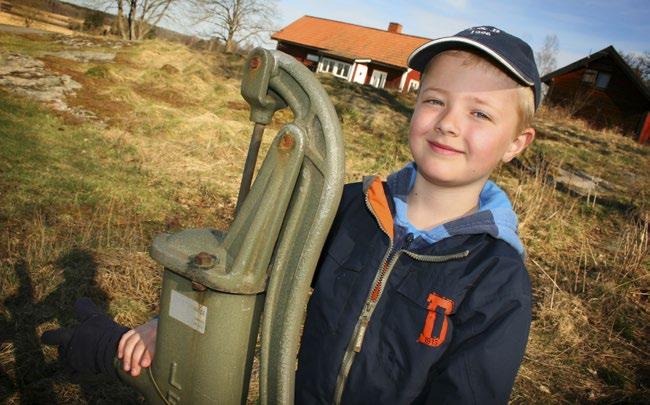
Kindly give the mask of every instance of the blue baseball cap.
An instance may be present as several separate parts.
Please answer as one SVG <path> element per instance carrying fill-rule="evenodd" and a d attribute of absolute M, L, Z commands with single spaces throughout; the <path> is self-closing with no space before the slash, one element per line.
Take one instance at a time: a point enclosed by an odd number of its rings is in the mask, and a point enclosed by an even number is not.
<path fill-rule="evenodd" d="M 495 27 L 489 26 L 478 26 L 469 28 L 460 32 L 453 36 L 436 39 L 424 44 L 412 52 L 407 63 L 410 68 L 423 72 L 427 64 L 435 55 L 446 50 L 468 48 L 477 50 L 486 54 L 497 64 L 509 72 L 519 81 L 534 89 L 535 108 L 538 108 L 541 100 L 541 84 L 539 74 L 531 47 L 521 39 Z"/>

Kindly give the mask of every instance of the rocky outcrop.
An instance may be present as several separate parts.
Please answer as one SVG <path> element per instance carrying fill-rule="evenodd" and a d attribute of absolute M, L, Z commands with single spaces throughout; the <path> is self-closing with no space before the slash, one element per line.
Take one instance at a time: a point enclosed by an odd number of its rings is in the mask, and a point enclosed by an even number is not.
<path fill-rule="evenodd" d="M 45 56 L 53 56 L 61 58 L 75 61 L 80 62 L 110 62 L 114 60 L 116 54 L 110 52 L 88 51 L 67 51 L 52 52 L 48 52 L 43 54 Z"/>
<path fill-rule="evenodd" d="M 82 49 L 97 47 L 116 49 L 131 45 L 131 43 L 127 41 L 106 39 L 104 38 L 100 39 L 92 37 L 76 36 L 57 36 L 53 43 L 62 45 L 67 48 Z"/>
<path fill-rule="evenodd" d="M 106 49 L 118 49 L 131 44 L 120 40 L 101 39 L 88 36 L 68 36 L 46 33 L 50 37 L 52 42 L 66 49 L 54 52 L 44 52 L 34 57 L 24 54 L 5 52 L 0 51 L 0 87 L 11 92 L 46 103 L 56 110 L 67 112 L 79 118 L 97 120 L 96 115 L 92 112 L 79 107 L 68 106 L 65 98 L 73 95 L 82 88 L 81 84 L 74 80 L 68 75 L 55 72 L 48 70 L 43 62 L 36 58 L 42 56 L 52 56 L 82 63 L 94 62 L 99 63 L 108 63 L 114 61 L 117 53 L 104 51 Z M 19 27 L 1 26 L 0 31 L 8 31 L 12 33 L 24 33 L 11 31 Z"/>
<path fill-rule="evenodd" d="M 43 62 L 27 55 L 15 53 L 0 53 L 0 87 L 17 94 L 46 103 L 56 110 L 68 112 L 79 118 L 86 119 L 96 119 L 95 113 L 78 107 L 71 107 L 66 102 L 66 97 L 74 94 L 83 87 L 68 75 L 55 73 L 46 69 Z"/>

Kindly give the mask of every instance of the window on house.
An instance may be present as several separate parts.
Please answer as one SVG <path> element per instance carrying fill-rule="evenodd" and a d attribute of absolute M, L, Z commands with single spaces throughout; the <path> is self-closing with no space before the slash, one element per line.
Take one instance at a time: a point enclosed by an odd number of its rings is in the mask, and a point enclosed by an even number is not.
<path fill-rule="evenodd" d="M 415 91 L 417 91 L 419 87 L 419 81 L 417 80 L 411 80 L 409 83 L 408 92 Z"/>
<path fill-rule="evenodd" d="M 326 59 L 323 59 L 321 62 L 319 69 L 319 71 L 324 72 L 328 72 L 328 70 L 329 68 L 331 72 L 331 61 Z"/>
<path fill-rule="evenodd" d="M 323 72 L 331 73 L 336 76 L 348 80 L 351 69 L 351 64 L 327 58 L 323 58 L 320 71 Z"/>
<path fill-rule="evenodd" d="M 607 88 L 609 82 L 611 78 L 611 73 L 599 72 L 598 73 L 595 84 L 597 88 L 599 88 L 603 89 Z"/>
<path fill-rule="evenodd" d="M 595 83 L 598 72 L 596 70 L 590 69 L 586 69 L 583 74 L 582 79 L 583 82 L 591 83 L 591 84 Z"/>
<path fill-rule="evenodd" d="M 327 70 L 327 66 L 329 61 L 327 59 L 323 58 L 320 63 L 319 66 L 318 71 L 321 72 L 326 72 Z"/>
<path fill-rule="evenodd" d="M 350 66 L 349 64 L 343 64 L 343 67 L 341 72 L 341 76 L 345 78 L 347 78 L 349 74 Z"/>
<path fill-rule="evenodd" d="M 311 54 L 307 54 L 306 59 L 310 61 L 317 62 L 319 61 L 319 56 L 317 55 Z"/>
<path fill-rule="evenodd" d="M 385 72 L 378 70 L 373 70 L 372 77 L 371 75 L 370 85 L 377 88 L 384 88 L 387 76 L 387 72 Z"/>

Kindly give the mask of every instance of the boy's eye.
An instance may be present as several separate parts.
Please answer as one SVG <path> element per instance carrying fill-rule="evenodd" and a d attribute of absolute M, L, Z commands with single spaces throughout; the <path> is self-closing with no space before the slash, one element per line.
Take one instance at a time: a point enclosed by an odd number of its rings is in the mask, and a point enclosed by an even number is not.
<path fill-rule="evenodd" d="M 432 98 L 433 99 L 429 99 L 425 100 L 425 104 L 426 103 L 434 105 L 443 105 L 443 103 L 442 101 L 438 99 Z"/>
<path fill-rule="evenodd" d="M 479 111 L 475 111 L 472 113 L 475 117 L 486 120 L 491 120 L 491 117 L 486 114 L 486 113 Z"/>

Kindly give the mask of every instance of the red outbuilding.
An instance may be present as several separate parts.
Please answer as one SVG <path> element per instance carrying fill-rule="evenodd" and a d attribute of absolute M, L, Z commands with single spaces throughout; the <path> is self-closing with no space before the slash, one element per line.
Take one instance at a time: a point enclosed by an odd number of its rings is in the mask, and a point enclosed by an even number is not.
<path fill-rule="evenodd" d="M 379 88 L 396 89 L 404 92 L 418 89 L 420 74 L 407 67 L 407 59 L 412 51 L 431 39 L 403 34 L 401 24 L 391 22 L 386 30 L 379 29 L 311 16 L 303 16 L 272 35 L 272 39 L 278 41 L 277 49 L 293 56 L 315 72 L 329 73 L 350 82 L 369 85 Z"/>
<path fill-rule="evenodd" d="M 611 46 L 548 74 L 540 79 L 548 85 L 549 89 L 544 102 L 562 106 L 575 115 L 584 119 L 597 128 L 617 127 L 624 133 L 634 137 L 640 143 L 650 142 L 650 91 L 615 49 Z"/>

